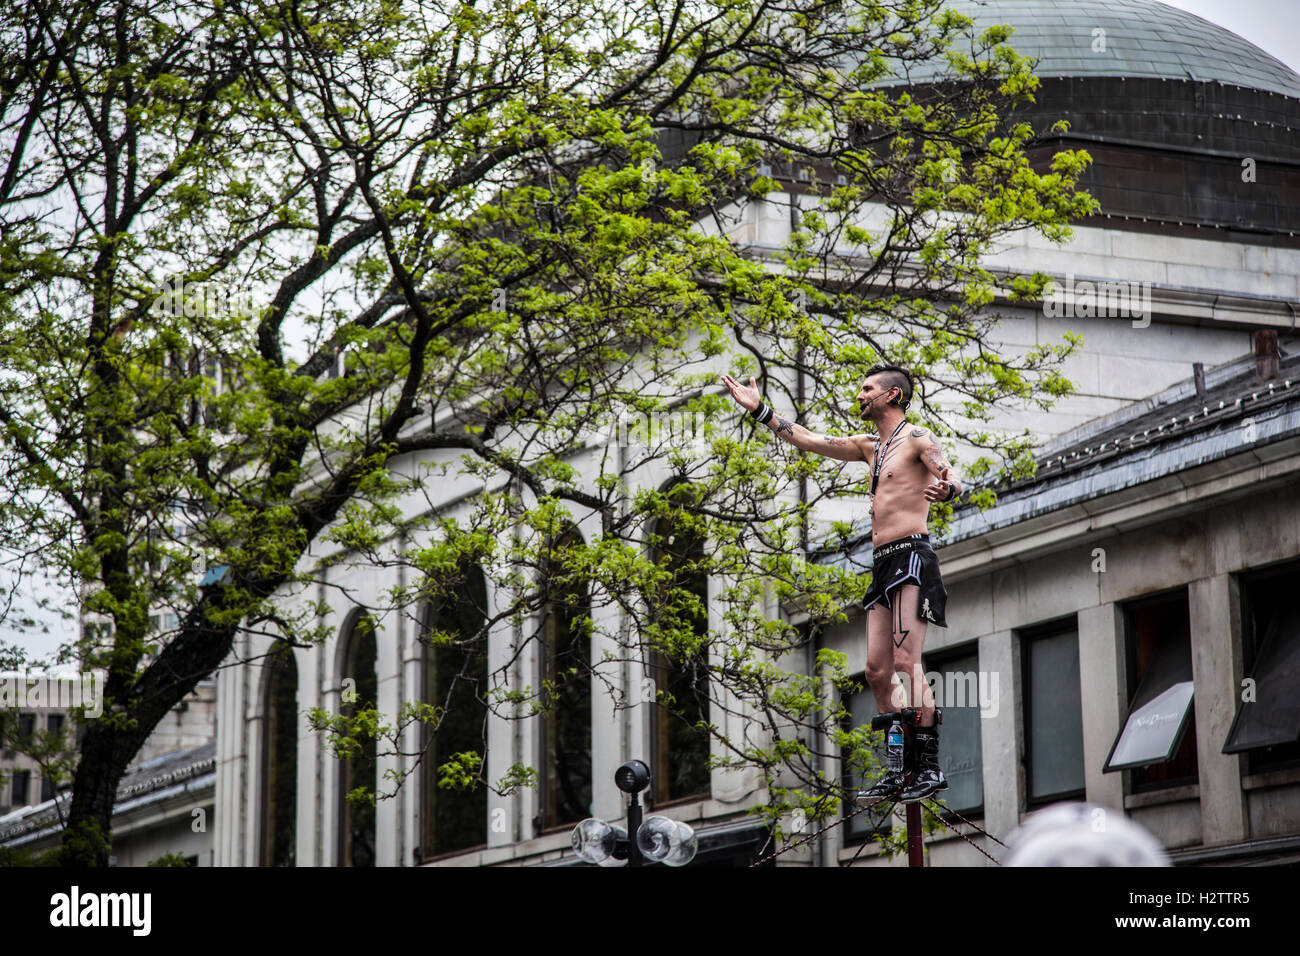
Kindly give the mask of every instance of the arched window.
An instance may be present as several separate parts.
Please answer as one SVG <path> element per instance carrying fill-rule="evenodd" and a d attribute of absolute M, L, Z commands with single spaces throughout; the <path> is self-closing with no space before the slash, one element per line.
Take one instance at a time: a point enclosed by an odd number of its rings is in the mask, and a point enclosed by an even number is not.
<path fill-rule="evenodd" d="M 710 793 L 710 774 L 706 764 L 710 753 L 710 733 L 695 728 L 696 723 L 709 720 L 709 689 L 706 648 L 700 648 L 694 653 L 671 656 L 656 648 L 650 653 L 648 665 L 657 693 L 671 697 L 672 705 L 652 704 L 651 743 L 653 797 L 656 804 L 705 796 Z M 657 519 L 652 526 L 650 555 L 657 564 L 666 565 L 673 573 L 673 586 L 696 597 L 701 610 L 689 620 L 695 635 L 703 639 L 708 630 L 707 574 L 700 566 L 705 554 L 703 537 L 686 528 L 673 516 Z"/>
<path fill-rule="evenodd" d="M 424 746 L 421 768 L 421 859 L 458 851 L 486 843 L 487 797 L 483 789 L 463 790 L 439 787 L 438 767 L 455 754 L 474 752 L 486 766 L 484 696 L 488 686 L 487 640 L 478 634 L 486 619 L 486 587 L 482 571 L 473 565 L 458 576 L 449 595 L 431 600 L 425 608 L 423 631 L 423 702 L 445 710 L 435 732 L 430 724 L 423 724 Z M 451 643 L 431 642 L 432 635 L 452 636 Z"/>
<path fill-rule="evenodd" d="M 298 709 L 297 705 L 298 673 L 292 648 L 279 644 L 268 657 L 267 666 L 269 670 L 264 701 L 262 866 L 295 866 L 298 735 Z"/>
<path fill-rule="evenodd" d="M 376 830 L 375 807 L 371 804 L 354 805 L 347 800 L 347 793 L 362 787 L 373 793 L 377 788 L 378 779 L 375 740 L 360 738 L 360 753 L 340 760 L 339 822 L 340 848 L 339 861 L 342 866 L 370 867 L 375 865 Z M 376 669 L 377 653 L 375 629 L 372 619 L 362 614 L 355 619 L 348 632 L 342 675 L 344 681 L 351 679 L 359 699 L 356 705 L 342 704 L 342 713 L 350 718 L 357 710 L 376 706 L 377 682 Z"/>
<path fill-rule="evenodd" d="M 551 550 L 556 553 L 545 569 L 543 584 L 543 652 L 542 657 L 543 701 L 548 710 L 542 721 L 542 829 L 579 821 L 591 815 L 592 787 L 591 632 L 589 583 L 564 568 L 563 549 L 583 544 L 576 528 L 570 528 L 558 537 Z"/>

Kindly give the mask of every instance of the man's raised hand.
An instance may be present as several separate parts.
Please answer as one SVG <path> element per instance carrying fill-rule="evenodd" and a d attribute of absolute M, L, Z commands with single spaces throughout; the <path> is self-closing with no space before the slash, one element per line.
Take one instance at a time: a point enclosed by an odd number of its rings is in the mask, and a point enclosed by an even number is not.
<path fill-rule="evenodd" d="M 731 397 L 747 410 L 751 412 L 758 408 L 761 403 L 761 397 L 756 385 L 756 380 L 751 377 L 749 386 L 744 386 L 726 373 L 722 373 L 722 380 L 729 390 Z"/>

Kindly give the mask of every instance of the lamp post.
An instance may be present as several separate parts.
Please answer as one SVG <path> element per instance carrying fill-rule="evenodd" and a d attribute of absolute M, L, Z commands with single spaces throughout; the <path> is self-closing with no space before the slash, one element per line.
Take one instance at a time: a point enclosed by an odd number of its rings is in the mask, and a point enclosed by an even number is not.
<path fill-rule="evenodd" d="M 698 843 L 694 830 L 686 824 L 661 815 L 653 815 L 643 820 L 643 809 L 638 795 L 648 788 L 651 779 L 649 767 L 643 761 L 633 759 L 621 765 L 613 775 L 616 786 L 630 797 L 626 828 L 593 817 L 582 821 L 572 831 L 572 845 L 575 853 L 582 861 L 603 866 L 643 866 L 647 860 L 676 867 L 689 863 L 696 854 Z"/>
<path fill-rule="evenodd" d="M 648 788 L 650 781 L 649 768 L 642 760 L 631 760 L 619 767 L 615 772 L 614 778 L 616 786 L 630 797 L 627 818 L 627 833 L 630 837 L 626 851 L 629 867 L 641 867 L 644 863 L 644 859 L 639 847 L 636 836 L 643 821 L 642 807 L 639 801 L 639 793 Z"/>

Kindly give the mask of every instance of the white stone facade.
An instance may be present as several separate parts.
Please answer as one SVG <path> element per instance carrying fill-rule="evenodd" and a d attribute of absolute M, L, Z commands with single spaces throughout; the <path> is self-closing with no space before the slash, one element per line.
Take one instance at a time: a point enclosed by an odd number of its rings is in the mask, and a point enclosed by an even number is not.
<path fill-rule="evenodd" d="M 977 538 L 940 552 L 951 593 L 948 631 L 934 628 L 926 651 L 968 642 L 979 647 L 980 668 L 1001 671 L 1003 707 L 983 725 L 984 826 L 1005 839 L 1024 814 L 1016 630 L 1064 614 L 1077 614 L 1084 693 L 1088 799 L 1127 810 L 1171 847 L 1224 844 L 1272 829 L 1300 834 L 1300 798 L 1292 785 L 1279 811 L 1273 791 L 1242 777 L 1239 758 L 1216 754 L 1235 681 L 1232 629 L 1225 630 L 1231 575 L 1245 567 L 1300 556 L 1300 512 L 1294 470 L 1300 459 L 1290 452 L 1267 466 L 1258 463 L 1212 488 L 1186 519 L 1192 488 L 1175 480 L 1155 496 L 1116 504 L 1103 519 L 1082 510 L 1039 530 L 1032 522 L 995 545 Z M 1278 327 L 1285 350 L 1295 348 L 1294 304 L 1300 296 L 1300 251 L 1223 241 L 1170 238 L 1113 229 L 1078 228 L 1075 242 L 1063 250 L 1035 240 L 1007 243 L 989 265 L 1041 270 L 1060 277 L 1123 279 L 1151 283 L 1154 319 L 1145 328 L 1117 318 L 1050 318 L 1041 311 L 1015 310 L 999 332 L 1008 349 L 1058 341 L 1066 329 L 1083 334 L 1084 345 L 1065 370 L 1079 390 L 1049 414 L 1005 414 L 999 425 L 1028 429 L 1045 442 L 1191 378 L 1193 361 L 1210 369 L 1249 354 L 1253 328 Z M 1199 791 L 1125 798 L 1121 774 L 1101 774 L 1099 767 L 1125 709 L 1123 677 L 1117 669 L 1117 601 L 1176 585 L 1189 587 L 1197 662 L 1196 726 L 1215 730 L 1198 742 L 1202 780 Z M 259 860 L 264 668 L 254 664 L 220 671 L 215 863 L 247 866 Z M 335 865 L 338 861 L 338 764 L 303 720 L 298 730 L 297 865 Z M 491 796 L 484 848 L 437 861 L 438 865 L 487 865 L 555 861 L 566 855 L 570 832 L 536 833 L 537 795 L 527 792 L 506 800 Z M 648 753 L 649 733 L 641 708 L 615 712 L 607 696 L 593 687 L 593 815 L 616 820 L 625 812 L 611 775 L 621 761 Z M 378 619 L 379 705 L 391 714 L 420 687 L 420 652 L 411 618 L 393 614 Z M 335 607 L 328 623 L 337 634 L 354 602 L 374 608 L 387 588 L 406 583 L 395 570 L 361 567 L 346 561 L 328 568 L 319 595 Z M 378 865 L 412 865 L 419 840 L 419 786 L 413 777 L 394 798 L 377 804 Z M 756 776 L 714 773 L 711 799 L 671 809 L 700 828 L 740 819 L 743 809 L 763 800 Z M 299 709 L 339 706 L 342 676 L 338 639 L 318 649 L 296 651 Z M 535 722 L 491 721 L 488 776 L 496 780 L 514 761 L 536 764 Z M 733 238 L 769 247 L 781 244 L 789 231 L 788 195 L 778 194 L 744 212 Z M 860 617 L 829 634 L 826 641 L 858 664 L 866 652 Z M 958 839 L 936 841 L 931 863 L 986 863 Z M 817 849 L 824 865 L 856 851 L 835 834 Z M 489 666 L 500 665 L 518 634 L 494 633 Z M 866 502 L 844 502 L 822 517 L 863 520 Z M 1105 546 L 1111 562 L 1105 575 L 1087 571 L 1088 553 Z M 1258 498 L 1264 488 L 1293 493 L 1281 513 Z M 538 661 L 526 654 L 517 661 L 513 679 L 523 685 Z M 249 660 L 266 651 L 245 639 L 237 656 Z M 446 481 L 442 503 L 470 490 Z M 800 851 L 781 862 L 808 863 L 812 854 Z M 350 600 L 334 599 L 333 588 L 346 588 Z M 1261 536 L 1242 529 L 1265 527 L 1277 532 Z M 1224 507 L 1223 497 L 1240 496 L 1240 503 Z"/>

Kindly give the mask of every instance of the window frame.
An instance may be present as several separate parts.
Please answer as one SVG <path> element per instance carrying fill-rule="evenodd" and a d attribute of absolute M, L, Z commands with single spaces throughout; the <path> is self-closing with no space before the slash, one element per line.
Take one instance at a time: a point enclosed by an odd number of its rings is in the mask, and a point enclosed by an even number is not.
<path fill-rule="evenodd" d="M 660 768 L 673 762 L 670 735 L 671 722 L 678 718 L 655 700 L 651 702 L 649 715 L 651 784 L 649 805 L 662 808 L 709 799 L 712 795 L 712 774 L 706 767 L 712 748 L 712 735 L 703 733 L 706 752 L 703 771 L 706 776 L 705 789 L 689 793 L 673 795 L 668 784 L 669 777 Z M 651 649 L 644 667 L 656 693 L 670 684 L 673 675 L 685 671 L 660 651 Z M 665 525 L 671 520 L 667 515 L 650 521 L 648 535 L 654 543 L 666 535 Z M 703 592 L 704 618 L 701 624 L 705 635 L 708 631 L 708 575 L 702 571 L 698 576 Z M 706 541 L 694 541 L 679 557 L 693 561 L 696 550 L 702 557 L 706 552 Z M 652 543 L 647 550 L 647 557 L 656 564 L 666 555 L 658 544 Z M 704 720 L 710 720 L 711 696 L 706 687 L 703 700 Z M 667 495 L 682 481 L 672 481 L 662 491 Z M 707 663 L 703 683 L 708 684 Z M 701 691 L 698 686 L 692 689 L 697 694 Z"/>
<path fill-rule="evenodd" d="M 922 663 L 925 673 L 942 670 L 944 665 L 949 661 L 974 657 L 975 662 L 977 696 L 978 692 L 980 666 L 979 641 L 977 637 L 958 644 L 931 651 L 922 651 Z M 957 807 L 944 812 L 940 818 L 950 823 L 957 821 L 957 812 L 968 819 L 983 819 L 987 797 L 983 776 L 984 765 L 982 752 L 983 734 L 981 722 L 979 732 L 980 746 L 979 751 L 980 803 L 972 808 Z M 940 748 L 942 752 L 943 728 L 940 724 Z M 933 796 L 941 799 L 946 791 L 940 791 Z"/>
<path fill-rule="evenodd" d="M 289 845 L 289 862 L 284 866 L 296 866 L 296 844 L 298 823 L 297 804 L 297 779 L 299 766 L 297 740 L 298 692 L 300 688 L 297 660 L 291 648 L 286 645 L 278 645 L 269 656 L 268 664 L 271 669 L 267 676 L 263 696 L 262 797 L 260 861 L 262 866 L 271 867 L 282 865 L 276 862 L 275 853 L 277 824 L 287 816 L 292 822 L 293 835 Z M 294 745 L 291 759 L 280 754 L 278 696 L 284 681 L 292 678 L 292 696 L 295 719 L 291 738 Z M 282 806 L 278 787 L 281 759 L 292 767 L 292 804 L 287 808 Z"/>
<path fill-rule="evenodd" d="M 1086 765 L 1081 748 L 1080 757 L 1084 770 L 1084 784 L 1077 789 L 1042 795 L 1033 795 L 1032 730 L 1034 726 L 1032 700 L 1032 645 L 1036 642 L 1068 633 L 1073 633 L 1077 654 L 1079 636 L 1077 614 L 1073 613 L 1052 620 L 1017 630 L 1016 634 L 1019 641 L 1024 736 L 1022 762 L 1024 770 L 1024 796 L 1026 809 L 1033 809 L 1063 801 L 1082 799 L 1086 798 Z M 1080 726 L 1083 726 L 1083 693 L 1080 685 Z"/>
<path fill-rule="evenodd" d="M 30 769 L 15 769 L 10 773 L 9 788 L 11 801 L 10 807 L 14 809 L 30 806 L 31 774 Z M 22 795 L 20 800 L 18 796 L 19 788 L 18 784 L 20 779 L 22 780 Z"/>
<path fill-rule="evenodd" d="M 338 824 L 338 865 L 342 867 L 358 866 L 352 860 L 352 835 L 354 815 L 358 810 L 345 800 L 354 774 L 355 762 L 367 758 L 363 742 L 363 753 L 355 757 L 345 757 L 338 761 L 338 806 L 336 816 Z M 362 625 L 368 622 L 375 653 L 372 663 L 377 691 L 379 685 L 378 662 L 378 628 L 373 618 L 363 611 L 353 613 L 346 632 L 346 643 L 343 649 L 340 683 L 350 677 L 356 681 L 358 695 L 361 691 L 361 682 L 357 667 Z M 363 867 L 378 866 L 378 840 L 377 807 L 370 809 L 373 840 L 371 851 L 375 858 L 369 863 L 358 864 Z M 350 717 L 354 712 L 353 705 L 344 705 L 340 699 L 340 714 Z M 371 756 L 374 765 L 374 788 L 378 790 L 379 778 L 377 757 Z M 368 701 L 361 697 L 362 705 Z"/>
<path fill-rule="evenodd" d="M 1256 620 L 1256 611 L 1251 592 L 1271 581 L 1293 577 L 1300 578 L 1300 560 L 1291 558 L 1272 564 L 1241 571 L 1234 575 L 1239 613 L 1240 647 L 1243 678 L 1252 678 L 1263 646 Z M 1228 749 L 1236 733 L 1246 702 L 1238 699 L 1237 707 L 1220 752 L 1245 757 L 1247 775 L 1290 770 L 1300 768 L 1300 739 L 1289 743 L 1267 745 L 1260 747 Z M 1270 758 L 1265 753 L 1275 748 L 1282 748 L 1281 754 Z"/>
<path fill-rule="evenodd" d="M 556 798 L 558 777 L 555 764 L 558 758 L 559 730 L 557 715 L 542 713 L 538 743 L 540 774 L 539 812 L 534 822 L 538 836 L 570 829 L 583 818 L 561 820 L 560 802 Z M 551 681 L 558 670 L 557 602 L 551 589 L 552 574 L 549 567 L 544 567 L 542 575 L 542 615 L 540 633 L 542 652 L 539 656 L 541 681 Z M 592 708 L 594 697 L 590 689 L 591 674 L 584 676 L 588 682 L 586 715 L 587 747 L 590 764 L 588 771 L 593 801 L 595 796 L 594 714 Z M 549 550 L 556 551 L 570 545 L 585 546 L 585 541 L 576 525 L 569 524 L 557 534 Z M 591 616 L 592 583 L 588 578 L 577 582 L 584 592 L 574 610 L 574 617 Z M 591 636 L 588 632 L 585 650 L 585 660 L 589 669 L 592 665 Z"/>
<path fill-rule="evenodd" d="M 1187 653 L 1191 658 L 1190 590 L 1186 584 L 1129 600 L 1121 603 L 1124 645 L 1124 689 L 1126 700 L 1126 712 L 1103 764 L 1103 773 L 1121 772 L 1125 794 L 1151 793 L 1199 783 L 1199 762 L 1194 733 L 1190 737 L 1193 772 L 1189 775 L 1162 780 L 1145 780 L 1135 771 L 1176 762 L 1188 740 L 1188 731 L 1195 728 L 1195 688 L 1174 736 L 1173 746 L 1167 761 L 1154 760 L 1138 765 L 1127 765 L 1111 768 L 1110 764 L 1132 716 L 1133 705 L 1146 674 L 1138 675 L 1138 653 L 1137 616 L 1140 612 L 1163 605 L 1176 603 L 1180 595 L 1187 622 Z M 1160 648 L 1158 643 L 1152 650 L 1153 658 Z"/>
<path fill-rule="evenodd" d="M 438 765 L 437 732 L 422 722 L 419 727 L 422 751 L 419 798 L 420 816 L 418 842 L 415 851 L 418 864 L 480 850 L 487 846 L 490 821 L 487 790 L 472 790 L 466 796 L 478 796 L 483 805 L 483 827 L 474 843 L 445 850 L 437 849 Z M 429 706 L 442 707 L 442 698 L 438 695 L 439 653 L 452 648 L 430 646 L 426 636 L 435 624 L 434 616 L 445 608 L 443 602 L 430 598 L 422 603 L 419 620 L 421 655 L 420 665 L 421 701 Z M 466 587 L 473 590 L 472 599 L 482 598 L 482 606 L 476 609 L 481 613 L 478 625 L 480 629 L 487 625 L 488 616 L 486 576 L 479 564 L 473 563 L 462 570 L 462 574 L 475 576 L 475 583 Z M 487 720 L 488 708 L 482 695 L 488 686 L 490 670 L 486 643 L 478 653 L 482 656 L 481 685 L 474 698 L 482 707 L 482 717 Z M 482 739 L 483 767 L 487 765 L 488 740 Z"/>
<path fill-rule="evenodd" d="M 20 746 L 29 745 L 34 742 L 37 726 L 37 715 L 33 712 L 21 712 L 18 719 L 17 732 L 14 742 Z"/>

